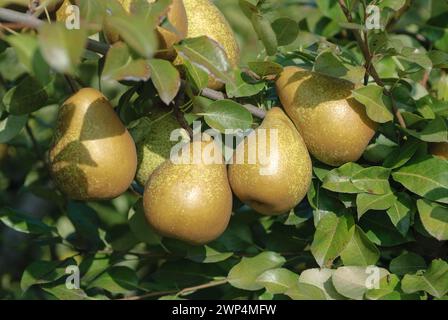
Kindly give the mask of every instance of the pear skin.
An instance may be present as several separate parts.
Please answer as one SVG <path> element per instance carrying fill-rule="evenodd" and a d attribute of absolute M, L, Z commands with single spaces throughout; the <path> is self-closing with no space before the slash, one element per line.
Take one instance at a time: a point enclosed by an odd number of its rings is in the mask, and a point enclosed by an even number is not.
<path fill-rule="evenodd" d="M 310 153 L 321 162 L 333 166 L 339 166 L 345 163 L 358 160 L 374 135 L 377 124 L 368 118 L 364 106 L 349 96 L 354 85 L 347 81 L 308 71 L 298 67 L 286 67 L 280 76 L 276 83 L 277 92 L 286 112 L 295 124 L 306 144 Z"/>
<path fill-rule="evenodd" d="M 303 140 L 292 122 L 280 108 L 275 107 L 268 111 L 262 124 L 252 133 L 258 139 L 250 141 L 250 137 L 246 137 L 243 143 L 237 146 L 232 163 L 229 167 L 229 179 L 232 190 L 239 199 L 250 206 L 259 213 L 267 215 L 278 215 L 291 211 L 305 196 L 310 186 L 312 174 L 312 165 L 310 157 Z M 250 150 L 249 143 L 257 142 L 257 155 L 256 162 L 251 162 L 249 154 Z M 266 136 L 266 149 L 260 144 Z M 260 154 L 266 155 L 266 159 L 261 159 Z M 243 163 L 237 161 L 244 158 Z"/>
<path fill-rule="evenodd" d="M 431 143 L 429 149 L 431 154 L 438 157 L 443 159 L 448 160 L 448 143 L 446 142 L 442 142 L 440 143 Z"/>
<path fill-rule="evenodd" d="M 232 194 L 228 180 L 226 167 L 220 150 L 216 149 L 217 156 L 221 158 L 221 163 L 208 163 L 202 159 L 193 162 L 179 163 L 168 160 L 158 167 L 151 176 L 145 188 L 143 201 L 145 215 L 150 225 L 160 234 L 167 237 L 179 239 L 195 245 L 205 244 L 215 239 L 221 235 L 228 225 L 232 210 Z M 184 159 L 193 154 L 193 148 L 207 148 L 212 142 L 194 141 L 185 145 L 180 154 L 180 159 Z"/>
<path fill-rule="evenodd" d="M 129 133 L 116 114 L 109 101 L 96 89 L 84 88 L 65 101 L 59 111 L 54 136 L 54 141 L 49 154 L 51 173 L 56 184 L 62 192 L 72 199 L 85 201 L 115 198 L 125 192 L 132 182 L 136 172 L 137 162 L 136 147 Z"/>
<path fill-rule="evenodd" d="M 202 36 L 207 36 L 220 44 L 226 53 L 229 61 L 232 67 L 238 66 L 240 59 L 240 51 L 233 31 L 226 19 L 219 9 L 209 0 L 183 0 L 187 15 L 188 21 L 188 32 L 187 37 L 192 38 Z M 223 84 L 215 79 L 211 78 L 209 81 L 208 87 L 212 89 L 219 90 L 223 88 Z"/>

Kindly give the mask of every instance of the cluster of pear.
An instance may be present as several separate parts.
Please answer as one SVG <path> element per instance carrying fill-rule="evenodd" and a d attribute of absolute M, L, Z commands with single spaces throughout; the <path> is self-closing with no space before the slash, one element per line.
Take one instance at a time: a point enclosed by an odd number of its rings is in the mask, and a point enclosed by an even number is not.
<path fill-rule="evenodd" d="M 202 157 L 197 161 L 178 164 L 169 159 L 173 144 L 169 139 L 172 131 L 179 126 L 171 112 L 155 107 L 149 117 L 152 122 L 146 137 L 136 146 L 131 136 L 114 111 L 110 103 L 99 91 L 89 88 L 82 89 L 66 101 L 60 109 L 53 144 L 50 153 L 50 167 L 55 182 L 59 189 L 72 199 L 81 201 L 113 198 L 127 191 L 134 178 L 145 187 L 143 201 L 145 214 L 150 225 L 162 235 L 179 239 L 194 244 L 203 244 L 218 238 L 226 228 L 231 217 L 233 194 L 256 211 L 266 215 L 277 215 L 289 212 L 306 196 L 312 179 L 312 165 L 310 154 L 322 162 L 332 166 L 337 166 L 359 159 L 375 132 L 377 125 L 367 117 L 364 107 L 351 97 L 352 83 L 308 71 L 297 67 L 286 67 L 276 82 L 277 92 L 285 111 L 277 107 L 270 109 L 261 125 L 248 136 L 236 148 L 232 162 L 227 166 L 224 160 L 219 163 L 209 163 Z M 158 30 L 162 45 L 167 49 L 184 37 L 207 35 L 221 44 L 226 51 L 232 64 L 238 65 L 239 54 L 234 35 L 223 15 L 209 0 L 174 0 L 166 17 L 179 30 L 174 40 L 162 27 Z M 262 136 L 266 139 L 267 161 L 253 163 L 248 160 L 250 144 Z M 208 149 L 214 142 L 210 138 L 187 142 L 179 153 L 181 159 L 189 157 L 195 148 Z M 132 11 L 132 0 L 119 0 L 128 13 Z M 115 42 L 120 37 L 111 28 L 107 38 Z M 448 153 L 445 145 L 433 148 L 435 153 Z M 223 158 L 220 148 L 213 148 L 213 158 Z M 212 79 L 208 85 L 216 88 L 220 84 Z M 276 141 L 271 140 L 270 133 L 276 131 Z"/>

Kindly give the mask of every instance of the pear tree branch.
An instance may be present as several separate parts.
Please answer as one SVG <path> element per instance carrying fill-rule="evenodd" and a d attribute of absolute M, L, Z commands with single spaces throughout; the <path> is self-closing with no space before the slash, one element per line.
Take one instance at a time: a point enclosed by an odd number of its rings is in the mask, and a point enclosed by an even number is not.
<path fill-rule="evenodd" d="M 25 14 L 8 9 L 0 8 L 0 19 L 6 21 L 13 23 L 17 23 L 26 26 L 30 28 L 37 29 L 45 23 L 44 21 L 40 20 L 33 16 Z M 98 53 L 102 55 L 106 55 L 110 47 L 108 44 L 90 39 L 88 39 L 86 46 L 87 50 Z M 201 93 L 202 96 L 209 98 L 213 100 L 219 100 L 226 99 L 226 96 L 221 92 L 206 88 Z M 252 114 L 256 117 L 263 119 L 265 116 L 265 111 L 253 105 L 245 104 L 244 107 Z"/>
<path fill-rule="evenodd" d="M 385 95 L 391 99 L 392 104 L 392 108 L 396 118 L 399 124 L 402 128 L 406 128 L 406 125 L 404 119 L 395 102 L 393 95 L 391 91 L 385 87 L 385 84 L 379 75 L 372 62 L 373 56 L 369 48 L 367 39 L 367 35 L 365 32 L 365 42 L 363 39 L 360 31 L 356 29 L 352 29 L 352 32 L 365 60 L 365 66 L 368 73 L 379 86 L 383 87 Z M 350 11 L 345 4 L 344 0 L 338 0 L 340 6 L 349 24 L 354 22 Z"/>

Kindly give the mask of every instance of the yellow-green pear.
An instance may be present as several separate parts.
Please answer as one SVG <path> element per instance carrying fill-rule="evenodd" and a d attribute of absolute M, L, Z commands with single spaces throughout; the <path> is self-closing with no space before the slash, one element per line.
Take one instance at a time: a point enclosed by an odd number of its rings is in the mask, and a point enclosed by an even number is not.
<path fill-rule="evenodd" d="M 226 19 L 219 9 L 209 0 L 183 0 L 187 15 L 188 23 L 188 30 L 187 37 L 190 38 L 202 36 L 207 36 L 220 44 L 226 53 L 229 61 L 233 68 L 234 67 L 238 66 L 240 59 L 240 51 L 233 31 Z M 211 78 L 207 87 L 218 90 L 222 88 L 223 84 L 215 79 Z"/>
<path fill-rule="evenodd" d="M 433 155 L 443 159 L 448 160 L 448 143 L 444 142 L 440 142 L 442 143 L 434 143 L 430 144 L 430 153 L 433 154 Z"/>
<path fill-rule="evenodd" d="M 323 163 L 333 166 L 338 166 L 351 161 L 357 161 L 361 156 L 375 133 L 376 123 L 368 118 L 364 106 L 351 97 L 351 91 L 355 86 L 347 81 L 308 71 L 298 67 L 286 67 L 276 83 L 277 93 L 286 112 L 295 124 L 305 142 L 310 153 Z"/>
<path fill-rule="evenodd" d="M 170 140 L 171 133 L 175 130 L 179 129 L 179 124 L 172 111 L 159 108 L 153 108 L 149 117 L 148 116 L 150 123 L 143 122 L 140 126 L 150 126 L 147 128 L 141 128 L 141 130 L 147 130 L 144 137 L 137 145 L 138 165 L 136 179 L 141 185 L 145 185 L 149 177 L 155 169 L 169 158 L 172 147 L 179 142 Z"/>
<path fill-rule="evenodd" d="M 228 180 L 226 167 L 219 147 L 214 147 L 214 142 L 194 141 L 184 145 L 179 154 L 178 162 L 171 159 L 159 166 L 149 179 L 145 189 L 143 201 L 145 215 L 150 225 L 163 236 L 174 238 L 198 245 L 208 243 L 221 235 L 228 225 L 232 210 L 232 195 Z M 207 155 L 211 155 L 217 162 L 211 162 Z"/>
<path fill-rule="evenodd" d="M 125 192 L 132 182 L 136 172 L 137 162 L 136 147 L 129 133 L 114 111 L 110 103 L 102 93 L 92 88 L 85 88 L 80 90 L 66 101 L 59 110 L 54 136 L 54 141 L 49 154 L 51 173 L 58 188 L 70 198 L 77 200 L 94 200 L 115 198 Z"/>
<path fill-rule="evenodd" d="M 276 215 L 288 212 L 298 204 L 306 195 L 311 182 L 312 172 L 312 163 L 304 141 L 291 121 L 280 108 L 276 107 L 268 111 L 262 124 L 243 141 L 237 148 L 234 154 L 233 161 L 229 168 L 229 179 L 232 190 L 238 198 L 260 213 L 267 215 Z"/>

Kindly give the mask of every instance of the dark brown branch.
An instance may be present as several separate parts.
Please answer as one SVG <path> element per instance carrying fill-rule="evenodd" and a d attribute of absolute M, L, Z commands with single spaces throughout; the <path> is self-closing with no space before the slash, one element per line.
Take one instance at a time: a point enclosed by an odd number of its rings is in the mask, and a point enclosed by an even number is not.
<path fill-rule="evenodd" d="M 385 85 L 374 66 L 372 62 L 373 57 L 368 46 L 367 36 L 365 33 L 366 41 L 363 41 L 360 30 L 353 29 L 352 31 L 358 45 L 362 53 L 366 63 L 365 62 L 366 69 L 369 74 L 379 86 L 383 87 L 384 92 L 387 96 L 391 98 L 393 111 L 401 127 L 406 128 L 406 125 L 401 113 L 398 109 L 395 103 L 392 92 L 387 89 Z M 353 20 L 350 11 L 345 4 L 344 0 L 339 0 L 339 4 L 348 22 L 352 24 Z"/>

